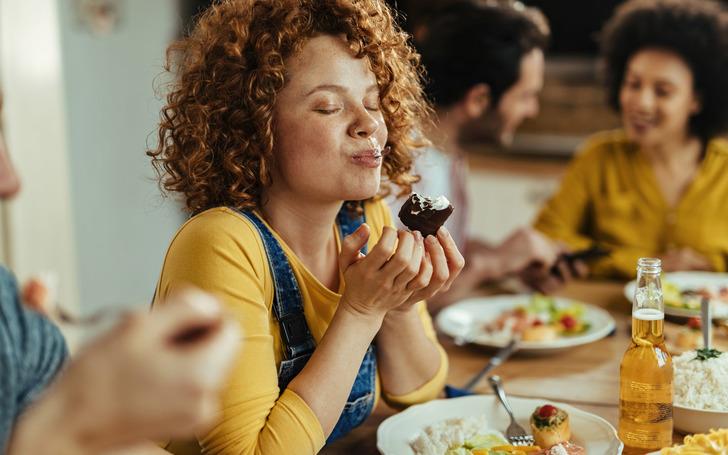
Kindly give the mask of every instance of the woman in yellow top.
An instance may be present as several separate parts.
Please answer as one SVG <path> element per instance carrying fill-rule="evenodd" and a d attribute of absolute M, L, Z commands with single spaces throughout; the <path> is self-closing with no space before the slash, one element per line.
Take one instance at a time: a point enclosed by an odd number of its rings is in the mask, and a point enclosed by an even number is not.
<path fill-rule="evenodd" d="M 633 277 L 637 260 L 641 256 L 661 256 L 664 270 L 701 270 L 726 271 L 728 256 L 728 142 L 717 137 L 728 126 L 728 92 L 726 84 L 728 68 L 728 14 L 723 6 L 713 1 L 634 0 L 623 5 L 605 28 L 603 40 L 610 103 L 621 115 L 623 130 L 598 134 L 587 142 L 566 173 L 560 189 L 542 210 L 535 222 L 536 229 L 577 249 L 597 244 L 612 251 L 610 256 L 594 264 L 591 271 L 596 277 Z"/>
<path fill-rule="evenodd" d="M 198 437 L 199 452 L 215 454 L 276 453 L 312 454 L 361 423 L 370 414 L 379 394 L 392 405 L 405 406 L 435 398 L 444 385 L 448 361 L 437 340 L 423 301 L 448 286 L 463 267 L 463 259 L 445 228 L 432 237 L 393 229 L 388 209 L 378 196 L 382 176 L 400 190 L 409 190 L 412 139 L 429 112 L 422 96 L 416 57 L 381 0 L 230 0 L 216 3 L 200 17 L 190 36 L 172 45 L 167 56 L 178 72 L 162 114 L 158 149 L 150 152 L 167 191 L 181 193 L 193 217 L 176 233 L 166 256 L 157 290 L 157 300 L 188 283 L 216 294 L 241 324 L 244 335 L 241 353 L 223 397 L 219 420 L 207 433 Z"/>

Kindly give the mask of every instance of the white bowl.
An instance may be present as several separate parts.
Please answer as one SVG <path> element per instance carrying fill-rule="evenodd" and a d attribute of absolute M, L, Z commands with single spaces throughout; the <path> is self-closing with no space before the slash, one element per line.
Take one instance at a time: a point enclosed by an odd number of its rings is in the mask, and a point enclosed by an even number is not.
<path fill-rule="evenodd" d="M 685 433 L 708 433 L 711 429 L 728 428 L 728 411 L 703 410 L 675 405 L 673 407 L 673 418 L 674 428 L 679 431 Z"/>

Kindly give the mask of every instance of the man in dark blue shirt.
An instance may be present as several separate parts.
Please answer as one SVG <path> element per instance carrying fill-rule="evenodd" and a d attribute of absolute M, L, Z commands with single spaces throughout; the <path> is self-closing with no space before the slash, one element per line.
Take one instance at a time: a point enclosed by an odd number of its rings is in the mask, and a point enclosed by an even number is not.
<path fill-rule="evenodd" d="M 28 407 L 48 385 L 63 366 L 68 354 L 64 339 L 57 327 L 43 316 L 31 310 L 24 308 L 20 302 L 16 280 L 7 269 L 0 267 L 0 452 L 4 452 L 13 424 L 21 413 Z"/>

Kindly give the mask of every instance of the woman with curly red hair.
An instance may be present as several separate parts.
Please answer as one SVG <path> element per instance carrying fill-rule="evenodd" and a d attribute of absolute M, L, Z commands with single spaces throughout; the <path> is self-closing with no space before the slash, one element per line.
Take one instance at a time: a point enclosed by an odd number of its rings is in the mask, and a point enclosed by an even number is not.
<path fill-rule="evenodd" d="M 218 423 L 198 441 L 203 453 L 317 453 L 324 445 L 362 423 L 372 410 L 379 394 L 392 405 L 405 406 L 434 398 L 443 387 L 448 361 L 437 340 L 423 301 L 448 286 L 463 267 L 463 260 L 446 228 L 431 236 L 395 230 L 381 195 L 396 188 L 401 193 L 409 192 L 412 148 L 429 112 L 421 91 L 417 56 L 407 44 L 407 36 L 397 28 L 387 7 L 380 0 L 230 0 L 216 3 L 200 17 L 191 35 L 172 45 L 168 57 L 177 74 L 163 112 L 157 149 L 150 152 L 166 191 L 182 194 L 193 217 L 178 231 L 169 248 L 156 292 L 159 300 L 186 282 L 215 293 L 239 320 L 245 334 L 244 347 L 222 400 L 223 408 Z M 382 176 L 390 187 L 380 189 Z"/>

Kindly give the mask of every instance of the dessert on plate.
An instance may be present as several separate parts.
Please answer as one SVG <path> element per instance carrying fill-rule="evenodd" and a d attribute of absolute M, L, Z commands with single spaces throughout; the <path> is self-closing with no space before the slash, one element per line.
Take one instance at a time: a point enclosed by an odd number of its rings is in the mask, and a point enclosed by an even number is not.
<path fill-rule="evenodd" d="M 583 448 L 570 442 L 571 434 L 569 416 L 565 411 L 550 404 L 546 404 L 536 408 L 531 416 L 529 423 L 537 446 L 544 448 L 539 455 L 581 455 L 586 452 Z"/>

